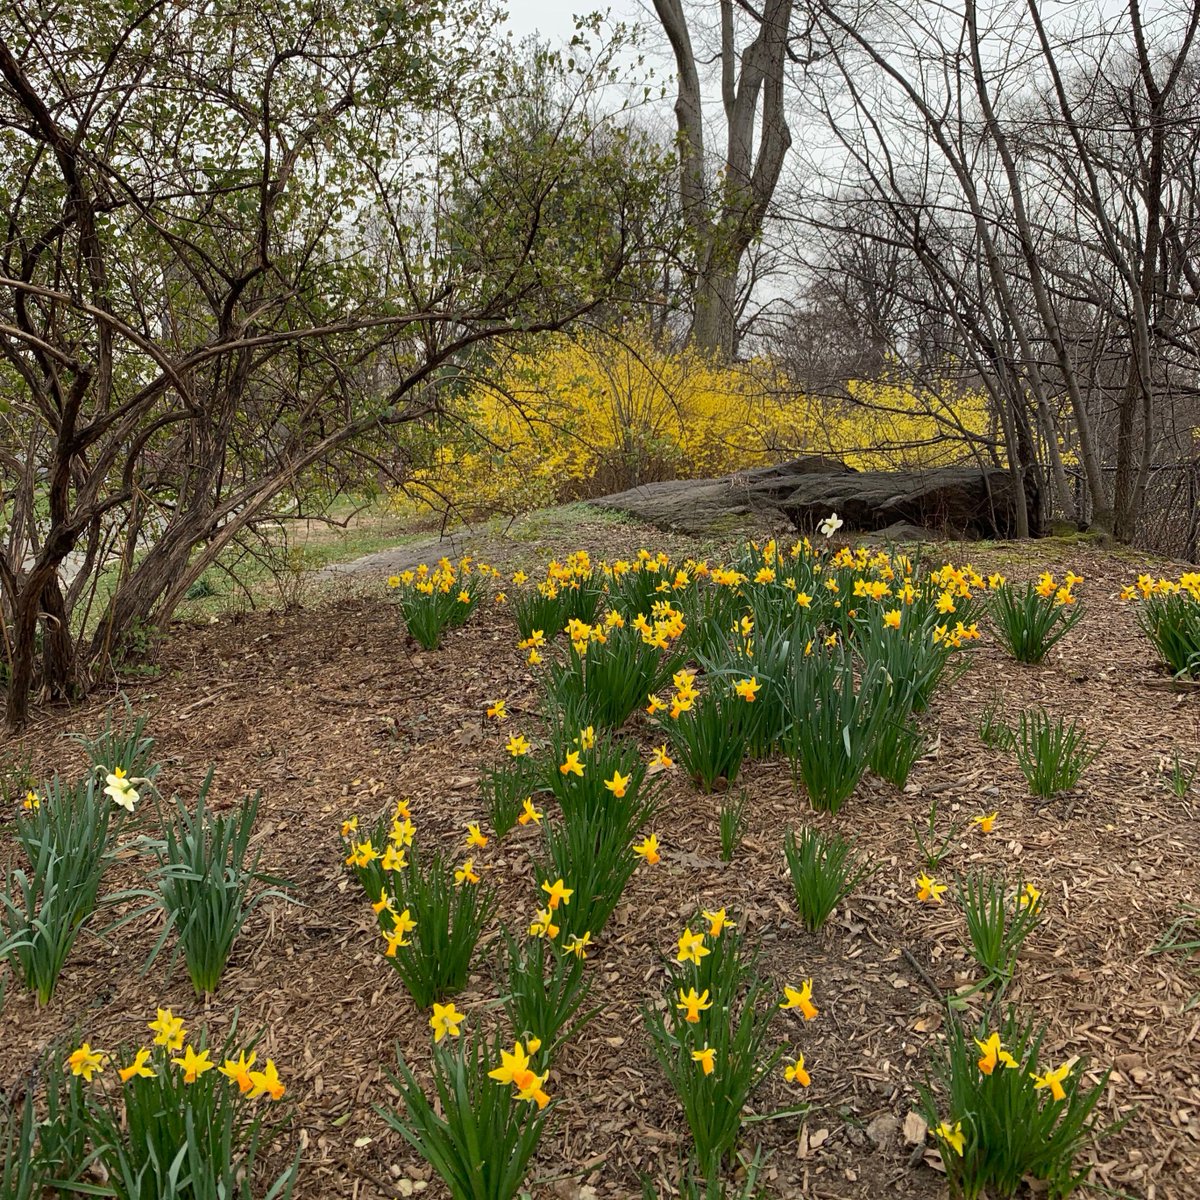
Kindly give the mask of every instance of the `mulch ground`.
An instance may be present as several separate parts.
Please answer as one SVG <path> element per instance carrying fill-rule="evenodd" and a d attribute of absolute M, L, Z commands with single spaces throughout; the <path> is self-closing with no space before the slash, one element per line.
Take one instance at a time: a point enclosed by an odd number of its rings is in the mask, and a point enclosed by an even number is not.
<path fill-rule="evenodd" d="M 781 762 L 750 763 L 739 782 L 749 794 L 747 838 L 731 866 L 719 862 L 718 797 L 699 795 L 676 771 L 657 830 L 664 847 L 662 864 L 639 869 L 589 961 L 598 1015 L 558 1057 L 548 1086 L 559 1103 L 529 1178 L 535 1197 L 640 1196 L 643 1175 L 669 1193 L 687 1146 L 687 1130 L 642 1029 L 641 1009 L 661 993 L 662 962 L 697 909 L 724 906 L 763 948 L 766 967 L 780 984 L 815 978 L 816 1021 L 781 1013 L 775 1033 L 805 1054 L 813 1085 L 799 1097 L 776 1071 L 752 1099 L 758 1114 L 808 1101 L 809 1114 L 755 1125 L 745 1143 L 764 1146 L 769 1194 L 820 1197 L 937 1197 L 947 1192 L 933 1152 L 907 1142 L 903 1130 L 943 1017 L 933 988 L 947 991 L 975 980 L 959 910 L 917 904 L 911 882 L 920 866 L 912 829 L 936 798 L 943 821 L 999 810 L 991 835 L 965 827 L 940 874 L 991 865 L 1032 880 L 1046 896 L 1046 917 L 1024 951 L 1009 997 L 1049 1022 L 1048 1061 L 1086 1054 L 1091 1076 L 1113 1067 L 1101 1107 L 1105 1119 L 1129 1119 L 1095 1154 L 1093 1181 L 1114 1192 L 1149 1198 L 1200 1197 L 1200 1010 L 1187 1007 L 1200 982 L 1178 956 L 1150 953 L 1185 903 L 1200 901 L 1200 796 L 1177 799 L 1165 785 L 1161 763 L 1200 747 L 1200 690 L 1172 691 L 1117 590 L 1138 571 L 1135 561 L 1063 545 L 946 549 L 1016 579 L 1070 568 L 1083 575 L 1084 620 L 1041 667 L 1017 666 L 986 638 L 964 676 L 937 696 L 925 724 L 930 748 L 903 793 L 868 779 L 836 818 L 814 816 Z M 398 1045 L 420 1073 L 429 1048 L 429 1026 L 381 955 L 370 907 L 341 864 L 339 823 L 354 812 L 370 818 L 407 795 L 421 842 L 461 848 L 464 822 L 485 817 L 476 785 L 480 766 L 500 760 L 504 739 L 518 729 L 536 739 L 536 686 L 504 610 L 484 612 L 432 654 L 407 646 L 395 606 L 377 586 L 329 595 L 317 606 L 282 615 L 258 613 L 174 632 L 156 652 L 160 675 L 125 689 L 157 740 L 163 792 L 189 796 L 212 763 L 218 807 L 261 788 L 263 868 L 291 879 L 298 904 L 266 903 L 249 922 L 217 995 L 202 1006 L 180 969 L 167 981 L 165 956 L 139 975 L 158 930 L 148 920 L 78 941 L 52 1004 L 41 1012 L 11 979 L 0 1023 L 0 1087 L 14 1092 L 53 1039 L 83 1037 L 101 1047 L 137 1041 L 158 1004 L 221 1032 L 236 1012 L 242 1027 L 266 1027 L 265 1045 L 288 1085 L 295 1123 L 274 1154 L 276 1164 L 302 1149 L 301 1198 L 443 1195 L 429 1171 L 372 1110 L 393 1101 L 387 1078 Z M 1031 800 L 1012 754 L 986 749 L 977 735 L 980 712 L 998 694 L 1010 716 L 1034 704 L 1082 721 L 1103 750 L 1075 792 L 1043 805 Z M 804 932 L 792 910 L 780 839 L 785 826 L 806 821 L 851 834 L 876 871 L 817 937 Z M 537 829 L 518 830 L 476 855 L 500 894 L 500 918 L 520 928 L 535 908 Z M 8 755 L 32 757 L 37 773 L 79 769 L 79 750 L 59 735 L 99 725 L 108 695 L 72 712 L 45 713 Z M 596 558 L 646 546 L 687 553 L 688 545 L 648 530 L 598 521 L 579 536 Z M 478 1015 L 501 991 L 487 950 L 459 1008 Z M 114 889 L 145 878 L 130 849 L 109 882 Z M 527 568 L 549 549 L 505 546 L 496 556 Z M 501 728 L 483 719 L 486 703 L 503 694 L 513 718 Z M 12 860 L 12 833 L 0 826 L 0 862 Z M 649 729 L 630 729 L 648 747 Z"/>

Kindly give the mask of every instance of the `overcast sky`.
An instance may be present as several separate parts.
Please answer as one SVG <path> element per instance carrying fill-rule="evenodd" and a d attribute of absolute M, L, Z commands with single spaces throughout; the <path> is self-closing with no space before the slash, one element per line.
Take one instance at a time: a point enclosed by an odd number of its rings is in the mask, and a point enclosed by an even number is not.
<path fill-rule="evenodd" d="M 604 0 L 600 3 L 583 0 L 573 3 L 569 0 L 507 0 L 510 27 L 518 38 L 537 32 L 547 39 L 557 40 L 569 37 L 574 28 L 573 12 L 608 8 L 615 18 L 629 20 L 636 18 L 642 10 L 638 0 Z"/>

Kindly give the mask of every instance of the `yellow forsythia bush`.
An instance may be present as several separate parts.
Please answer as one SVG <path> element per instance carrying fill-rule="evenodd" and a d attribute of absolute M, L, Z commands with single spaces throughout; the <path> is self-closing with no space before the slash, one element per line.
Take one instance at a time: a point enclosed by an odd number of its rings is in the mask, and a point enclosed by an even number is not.
<path fill-rule="evenodd" d="M 592 332 L 543 336 L 506 358 L 487 385 L 479 381 L 454 401 L 455 422 L 424 441 L 408 492 L 397 503 L 441 508 L 447 499 L 469 513 L 518 512 L 555 503 L 593 497 L 671 478 L 712 476 L 810 453 L 832 454 L 860 470 L 945 465 L 961 460 L 968 452 L 958 428 L 982 434 L 990 425 L 986 397 L 953 387 L 919 390 L 899 379 L 850 382 L 847 400 L 797 394 L 778 367 L 766 358 L 722 366 L 692 350 L 665 351 L 644 336 L 626 331 L 617 338 Z"/>

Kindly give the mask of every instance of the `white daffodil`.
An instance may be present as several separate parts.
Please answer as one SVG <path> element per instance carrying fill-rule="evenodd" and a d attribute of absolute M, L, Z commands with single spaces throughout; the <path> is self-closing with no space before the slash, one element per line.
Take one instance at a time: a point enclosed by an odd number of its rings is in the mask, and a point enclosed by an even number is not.
<path fill-rule="evenodd" d="M 103 793 L 112 798 L 115 804 L 132 813 L 140 797 L 138 792 L 121 767 L 116 767 L 112 773 L 106 774 L 106 786 Z"/>
<path fill-rule="evenodd" d="M 819 525 L 819 531 L 826 539 L 830 538 L 842 527 L 844 523 L 835 512 L 834 512 Z"/>

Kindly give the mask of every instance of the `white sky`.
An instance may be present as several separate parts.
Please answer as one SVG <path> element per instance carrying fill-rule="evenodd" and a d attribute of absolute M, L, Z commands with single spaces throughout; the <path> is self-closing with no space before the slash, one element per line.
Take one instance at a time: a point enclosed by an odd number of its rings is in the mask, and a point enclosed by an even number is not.
<path fill-rule="evenodd" d="M 518 39 L 536 31 L 545 38 L 556 41 L 569 37 L 574 29 L 573 13 L 609 9 L 614 17 L 632 22 L 641 14 L 642 7 L 638 0 L 575 0 L 507 0 L 506 6 L 509 12 L 509 26 Z"/>

